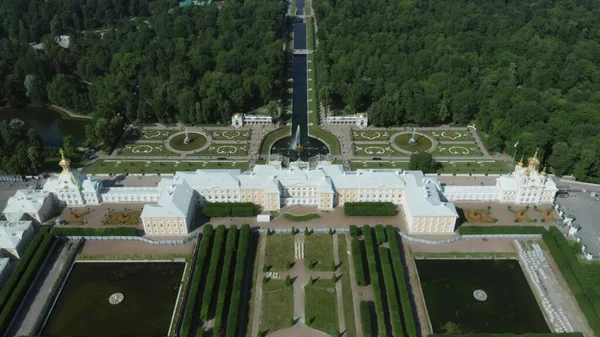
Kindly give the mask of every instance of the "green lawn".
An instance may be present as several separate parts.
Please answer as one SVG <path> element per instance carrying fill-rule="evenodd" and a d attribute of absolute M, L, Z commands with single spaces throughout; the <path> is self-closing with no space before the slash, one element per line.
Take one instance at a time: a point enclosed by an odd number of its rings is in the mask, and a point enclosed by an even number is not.
<path fill-rule="evenodd" d="M 251 130 L 212 130 L 208 133 L 213 140 L 235 141 L 250 140 L 251 138 Z"/>
<path fill-rule="evenodd" d="M 305 238 L 305 245 L 304 249 L 305 253 L 305 261 L 307 266 L 313 262 L 315 271 L 331 271 L 331 267 L 333 263 L 333 246 L 332 235 L 326 234 L 312 234 Z"/>
<path fill-rule="evenodd" d="M 349 257 L 346 239 L 346 234 L 340 233 L 338 235 L 338 250 L 341 264 L 340 268 L 341 276 L 341 280 L 337 282 L 342 282 L 342 295 L 344 308 L 343 309 L 347 334 L 344 336 L 351 337 L 358 337 L 356 334 L 356 325 L 354 313 L 353 298 L 351 285 L 349 263 Z"/>
<path fill-rule="evenodd" d="M 381 157 L 396 156 L 407 157 L 410 155 L 398 151 L 388 143 L 379 143 L 359 144 L 353 143 L 353 151 L 354 155 L 359 156 L 368 156 Z"/>
<path fill-rule="evenodd" d="M 321 218 L 320 214 L 312 213 L 301 215 L 297 215 L 286 213 L 285 212 L 284 217 L 284 218 L 291 221 L 301 222 L 305 221 L 309 221 L 313 219 Z"/>
<path fill-rule="evenodd" d="M 140 135 L 136 135 L 128 134 L 127 139 L 131 139 L 143 142 L 144 141 L 163 141 L 167 139 L 172 135 L 176 133 L 181 132 L 181 130 L 175 130 L 159 129 L 153 130 L 142 130 Z"/>
<path fill-rule="evenodd" d="M 246 170 L 248 167 L 248 161 L 181 161 L 177 164 L 178 160 L 148 160 L 97 160 L 90 165 L 83 168 L 83 172 L 87 174 L 111 174 L 146 173 L 150 174 L 161 173 L 172 173 L 176 171 L 194 171 L 198 169 L 237 169 Z"/>
<path fill-rule="evenodd" d="M 134 143 L 124 145 L 123 147 L 117 150 L 117 155 L 122 156 L 182 156 L 179 154 L 175 153 L 168 150 L 163 143 L 147 143 L 139 141 Z"/>
<path fill-rule="evenodd" d="M 261 148 L 261 155 L 266 156 L 270 154 L 270 150 L 273 144 L 278 140 L 284 137 L 291 135 L 291 130 L 290 126 L 286 126 L 277 129 L 268 134 L 263 138 Z"/>
<path fill-rule="evenodd" d="M 244 156 L 248 154 L 248 150 L 249 148 L 248 144 L 242 143 L 243 144 L 233 143 L 218 143 L 220 144 L 212 143 L 209 147 L 202 151 L 197 153 L 197 155 L 223 156 Z"/>
<path fill-rule="evenodd" d="M 314 285 L 305 287 L 305 312 L 307 325 L 313 328 L 324 332 L 333 336 L 338 329 L 339 331 L 339 322 L 337 312 L 337 304 L 335 288 L 331 282 L 316 282 Z"/>
<path fill-rule="evenodd" d="M 272 279 L 267 284 L 263 284 L 262 309 L 261 317 L 260 330 L 264 332 L 266 331 L 273 332 L 290 326 L 290 321 L 293 316 L 294 297 L 293 295 L 293 287 L 286 287 L 283 280 L 276 280 Z"/>
<path fill-rule="evenodd" d="M 392 168 L 408 170 L 408 161 L 401 162 L 395 161 L 351 161 L 350 164 L 352 170 L 362 169 L 377 168 L 387 169 Z"/>
<path fill-rule="evenodd" d="M 469 144 L 449 144 L 439 143 L 435 149 L 431 152 L 433 156 L 454 156 L 458 157 L 465 156 L 471 157 L 483 155 L 480 150 L 477 144 L 474 142 Z"/>
<path fill-rule="evenodd" d="M 284 271 L 288 269 L 287 264 L 295 261 L 294 254 L 294 237 L 290 234 L 274 234 L 267 237 L 267 242 L 265 252 L 265 265 L 271 266 L 270 271 Z"/>
<path fill-rule="evenodd" d="M 451 162 L 445 161 L 440 163 L 443 167 L 436 173 L 448 173 L 452 174 L 457 173 L 462 173 L 466 174 L 471 173 L 483 174 L 487 173 L 490 174 L 509 173 L 511 170 L 508 164 L 500 161 L 469 161 Z M 362 169 L 377 168 L 387 169 L 392 168 L 408 170 L 408 161 L 388 161 L 384 160 L 380 161 L 351 161 L 350 164 L 352 170 Z"/>

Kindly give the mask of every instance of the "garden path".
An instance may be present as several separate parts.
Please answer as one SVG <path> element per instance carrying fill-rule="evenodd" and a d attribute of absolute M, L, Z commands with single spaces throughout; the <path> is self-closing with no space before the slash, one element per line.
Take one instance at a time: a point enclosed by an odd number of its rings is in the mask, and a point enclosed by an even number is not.
<path fill-rule="evenodd" d="M 339 331 L 342 332 L 346 331 L 346 326 L 344 312 L 344 306 L 342 292 L 342 282 L 338 281 L 335 286 L 336 290 L 337 306 L 339 326 Z M 333 235 L 333 247 L 334 265 L 339 266 L 341 261 L 339 256 L 338 237 L 337 235 Z M 340 277 L 342 273 L 337 272 L 335 277 Z M 349 275 L 346 277 L 350 277 Z"/>
<path fill-rule="evenodd" d="M 351 282 L 351 287 L 353 295 L 353 301 L 356 330 L 356 336 L 363 336 L 362 326 L 361 322 L 360 313 L 360 301 L 364 299 L 356 296 L 360 291 L 358 286 L 356 282 L 354 266 L 354 263 L 352 259 L 352 254 L 348 254 L 349 273 L 348 277 L 350 278 Z M 345 235 L 346 243 L 346 247 L 351 247 L 351 239 L 349 235 Z M 371 293 L 372 296 L 372 290 Z"/>
<path fill-rule="evenodd" d="M 260 239 L 258 257 L 258 264 L 259 268 L 256 274 L 256 281 L 255 279 L 256 291 L 254 301 L 253 315 L 253 319 L 251 331 L 251 336 L 257 336 L 259 331 L 261 319 L 262 295 L 262 280 L 264 276 L 262 269 L 265 259 L 266 235 L 261 234 Z"/>

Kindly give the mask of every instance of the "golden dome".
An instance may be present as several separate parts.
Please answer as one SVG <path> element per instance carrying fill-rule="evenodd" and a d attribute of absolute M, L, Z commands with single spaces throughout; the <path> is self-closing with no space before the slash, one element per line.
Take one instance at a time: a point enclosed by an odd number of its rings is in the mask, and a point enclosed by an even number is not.
<path fill-rule="evenodd" d="M 546 165 L 545 165 L 541 173 L 542 176 L 546 176 L 547 174 L 546 169 Z"/>
<path fill-rule="evenodd" d="M 241 116 L 241 114 L 239 113 L 234 113 L 233 117 L 236 118 L 240 118 Z"/>
<path fill-rule="evenodd" d="M 61 159 L 59 163 L 59 167 L 60 165 L 63 169 L 64 170 L 68 169 L 70 166 L 70 161 L 69 159 L 65 157 L 63 149 L 62 148 L 58 150 L 61 155 Z"/>
<path fill-rule="evenodd" d="M 366 114 L 364 113 L 359 113 L 358 116 L 358 118 L 365 118 L 366 116 Z"/>
<path fill-rule="evenodd" d="M 537 167 L 540 163 L 540 161 L 538 157 L 538 150 L 536 149 L 534 156 L 529 158 L 528 163 L 530 167 Z"/>

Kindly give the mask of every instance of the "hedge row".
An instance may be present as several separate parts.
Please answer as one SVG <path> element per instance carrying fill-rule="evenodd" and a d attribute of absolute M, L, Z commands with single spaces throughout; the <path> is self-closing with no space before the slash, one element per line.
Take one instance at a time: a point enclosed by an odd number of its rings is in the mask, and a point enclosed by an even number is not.
<path fill-rule="evenodd" d="M 547 231 L 544 227 L 538 226 L 461 226 L 458 231 L 460 235 L 496 234 L 543 234 Z"/>
<path fill-rule="evenodd" d="M 556 227 L 551 227 L 550 231 L 543 235 L 543 239 L 571 290 L 595 335 L 600 337 L 600 321 L 599 316 L 593 305 L 591 299 L 587 296 L 584 285 L 584 282 L 580 281 L 582 273 L 581 267 L 577 258 L 573 253 L 567 241 Z"/>
<path fill-rule="evenodd" d="M 403 336 L 403 331 L 400 306 L 398 302 L 398 296 L 396 291 L 394 275 L 392 269 L 389 253 L 389 249 L 385 247 L 379 247 L 379 254 L 381 265 L 382 273 L 385 285 L 388 306 L 389 308 L 390 318 L 392 330 L 394 336 Z"/>
<path fill-rule="evenodd" d="M 211 301 L 213 293 L 216 289 L 214 289 L 218 269 L 220 266 L 220 260 L 221 250 L 226 229 L 223 225 L 217 227 L 214 241 L 213 246 L 211 253 L 211 259 L 208 273 L 206 279 L 206 283 L 202 298 L 201 313 L 200 315 L 203 320 L 207 320 L 209 311 L 211 305 Z"/>
<path fill-rule="evenodd" d="M 374 242 L 371 234 L 371 230 L 370 226 L 366 225 L 363 228 L 363 233 L 366 251 L 366 255 L 374 298 L 375 309 L 377 321 L 377 326 L 378 336 L 383 337 L 387 336 L 384 312 L 382 296 L 376 260 Z"/>
<path fill-rule="evenodd" d="M 220 336 L 222 332 L 222 326 L 224 309 L 226 304 L 226 300 L 228 295 L 228 288 L 230 279 L 232 262 L 237 241 L 237 225 L 233 225 L 229 227 L 228 232 L 225 249 L 225 255 L 221 270 L 221 274 L 220 283 L 218 289 L 214 323 L 213 334 L 215 336 Z"/>
<path fill-rule="evenodd" d="M 360 301 L 360 311 L 361 323 L 364 337 L 373 337 L 373 326 L 372 324 L 374 320 L 371 316 L 371 307 L 373 306 L 373 302 L 367 301 Z"/>
<path fill-rule="evenodd" d="M 397 214 L 396 205 L 390 202 L 345 202 L 344 205 L 344 209 L 345 215 L 350 216 L 393 216 Z"/>
<path fill-rule="evenodd" d="M 244 203 L 206 203 L 203 207 L 203 212 L 205 216 L 210 217 L 250 217 L 254 215 L 255 205 L 249 202 Z"/>
<path fill-rule="evenodd" d="M 522 334 L 502 333 L 482 333 L 450 334 L 431 334 L 427 337 L 583 337 L 583 334 L 580 332 L 565 332 L 563 333 L 526 333 Z"/>
<path fill-rule="evenodd" d="M 208 253 L 208 251 L 213 233 L 212 225 L 208 224 L 204 226 L 202 238 L 198 246 L 194 268 L 190 286 L 191 286 L 187 299 L 181 330 L 181 337 L 190 337 L 193 317 L 194 309 L 195 309 L 203 270 Z"/>
<path fill-rule="evenodd" d="M 350 234 L 352 238 L 358 238 L 360 235 L 360 229 L 355 225 L 350 225 Z"/>
<path fill-rule="evenodd" d="M 365 272 L 363 266 L 363 262 L 361 248 L 359 239 L 353 238 L 351 241 L 351 252 L 354 266 L 355 274 L 356 281 L 359 286 L 363 286 L 368 285 L 365 276 Z"/>
<path fill-rule="evenodd" d="M 415 319 L 413 313 L 410 297 L 405 277 L 404 276 L 404 267 L 401 259 L 402 253 L 398 241 L 396 230 L 393 226 L 387 224 L 386 228 L 394 274 L 399 293 L 401 306 L 404 319 L 405 330 L 408 337 L 417 337 L 417 332 Z"/>
<path fill-rule="evenodd" d="M 247 225 L 242 225 L 239 238 L 236 259 L 236 263 L 232 288 L 231 299 L 227 320 L 226 337 L 236 337 L 240 311 L 241 297 L 243 285 L 243 282 L 250 238 L 250 226 L 246 224 Z M 250 269 L 253 264 L 249 264 Z"/>
<path fill-rule="evenodd" d="M 387 241 L 385 230 L 383 226 L 384 225 L 379 224 L 375 226 L 375 236 L 377 244 L 380 245 Z"/>
<path fill-rule="evenodd" d="M 94 228 L 86 227 L 82 228 L 74 227 L 54 227 L 53 232 L 58 236 L 138 236 L 138 230 L 134 227 L 114 227 Z"/>
<path fill-rule="evenodd" d="M 39 232 L 41 233 L 36 234 L 31 242 L 20 259 L 12 274 L 10 276 L 4 283 L 0 292 L 0 311 L 2 310 L 8 301 L 14 289 L 17 285 L 26 270 L 37 250 L 45 235 L 46 234 Z"/>
<path fill-rule="evenodd" d="M 3 308 L 0 314 L 0 336 L 4 336 L 9 324 L 16 312 L 26 293 L 42 264 L 55 240 L 55 235 L 48 233 L 43 233 L 43 238 L 39 246 L 18 283 L 12 292 L 10 297 Z"/>

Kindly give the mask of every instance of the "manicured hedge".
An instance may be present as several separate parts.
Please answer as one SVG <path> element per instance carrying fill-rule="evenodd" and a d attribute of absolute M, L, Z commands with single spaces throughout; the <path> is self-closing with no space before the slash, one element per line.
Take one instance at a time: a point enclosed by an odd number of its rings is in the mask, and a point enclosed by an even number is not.
<path fill-rule="evenodd" d="M 496 234 L 543 234 L 547 231 L 544 227 L 538 226 L 461 226 L 458 231 L 460 235 Z"/>
<path fill-rule="evenodd" d="M 395 286 L 395 281 L 389 254 L 389 248 L 379 246 L 379 253 L 380 261 L 386 292 L 386 296 L 389 309 L 391 325 L 392 327 L 393 336 L 402 336 L 403 334 L 400 306 L 398 302 L 398 297 Z"/>
<path fill-rule="evenodd" d="M 368 284 L 365 278 L 365 272 L 363 266 L 363 262 L 360 241 L 355 238 L 351 240 L 351 251 L 354 267 L 356 281 L 359 286 L 364 286 Z"/>
<path fill-rule="evenodd" d="M 390 249 L 391 259 L 395 278 L 398 288 L 404 321 L 405 329 L 407 337 L 417 337 L 417 332 L 415 319 L 413 313 L 410 297 L 405 277 L 404 276 L 404 266 L 401 258 L 402 254 L 395 228 L 388 224 L 386 227 L 387 236 Z"/>
<path fill-rule="evenodd" d="M 36 234 L 20 259 L 12 274 L 10 276 L 3 284 L 1 288 L 0 295 L 0 313 L 4 307 L 11 296 L 11 295 L 25 272 L 43 239 L 45 234 L 41 232 Z"/>
<path fill-rule="evenodd" d="M 202 272 L 204 267 L 213 234 L 213 229 L 212 225 L 208 224 L 204 226 L 202 238 L 199 244 L 194 267 L 192 281 L 191 279 L 190 290 L 187 299 L 181 330 L 181 337 L 190 337 L 194 310 L 196 306 L 199 289 L 202 276 Z"/>
<path fill-rule="evenodd" d="M 0 336 L 5 336 L 9 324 L 15 314 L 27 291 L 34 279 L 55 240 L 55 235 L 48 233 L 43 233 L 43 238 L 39 246 L 26 269 L 5 305 L 0 314 Z"/>
<path fill-rule="evenodd" d="M 370 226 L 366 225 L 363 228 L 363 234 L 365 245 L 366 255 L 374 298 L 375 309 L 377 321 L 377 329 L 379 337 L 383 337 L 387 336 L 384 312 L 382 296 L 380 285 L 379 274 L 377 268 L 374 243 L 371 232 Z"/>
<path fill-rule="evenodd" d="M 352 238 L 358 238 L 360 235 L 360 229 L 355 225 L 350 225 L 350 234 Z"/>
<path fill-rule="evenodd" d="M 386 234 L 383 225 L 379 224 L 375 226 L 375 235 L 377 244 L 380 245 L 386 242 L 387 242 Z"/>
<path fill-rule="evenodd" d="M 226 229 L 223 225 L 217 227 L 214 241 L 213 246 L 211 253 L 211 259 L 208 273 L 206 279 L 206 283 L 202 298 L 201 313 L 200 315 L 203 320 L 207 320 L 209 311 L 211 304 L 212 295 L 216 289 L 215 286 L 216 278 L 218 270 L 221 264 L 220 259 L 223 242 Z"/>
<path fill-rule="evenodd" d="M 95 228 L 87 227 L 89 228 L 67 227 L 54 227 L 53 232 L 58 236 L 138 236 L 138 230 L 133 227 L 113 227 Z"/>
<path fill-rule="evenodd" d="M 361 323 L 364 337 L 373 337 L 373 325 L 374 319 L 371 315 L 371 308 L 375 305 L 370 301 L 360 301 L 360 311 Z"/>
<path fill-rule="evenodd" d="M 344 205 L 344 209 L 345 215 L 350 216 L 393 216 L 397 214 L 396 205 L 390 202 L 345 202 Z"/>
<path fill-rule="evenodd" d="M 226 337 L 236 337 L 240 311 L 241 297 L 247 257 L 250 238 L 250 226 L 246 224 L 247 225 L 242 225 L 238 242 L 234 279 L 232 288 L 231 299 L 227 320 Z M 252 268 L 252 264 L 248 264 L 248 268 Z"/>
<path fill-rule="evenodd" d="M 254 215 L 255 207 L 253 203 L 246 202 L 248 203 L 206 203 L 203 207 L 203 212 L 205 216 L 210 217 L 250 217 Z"/>
<path fill-rule="evenodd" d="M 580 332 L 567 332 L 565 333 L 526 333 L 522 334 L 502 333 L 478 333 L 456 334 L 431 334 L 427 337 L 583 337 L 583 334 Z"/>
<path fill-rule="evenodd" d="M 228 295 L 227 291 L 229 284 L 231 272 L 232 261 L 236 247 L 237 239 L 237 226 L 233 225 L 229 227 L 226 243 L 224 260 L 222 265 L 220 283 L 218 289 L 214 323 L 213 335 L 220 336 L 222 332 L 223 315 Z"/>
<path fill-rule="evenodd" d="M 586 287 L 592 286 L 594 287 L 597 285 L 588 285 L 583 282 L 582 271 L 580 264 L 573 252 L 569 244 L 560 231 L 555 227 L 551 227 L 550 230 L 543 235 L 543 239 L 556 263 L 578 303 L 587 320 L 590 327 L 596 336 L 600 336 L 600 321 L 598 313 L 595 309 L 592 301 L 586 293 Z"/>

